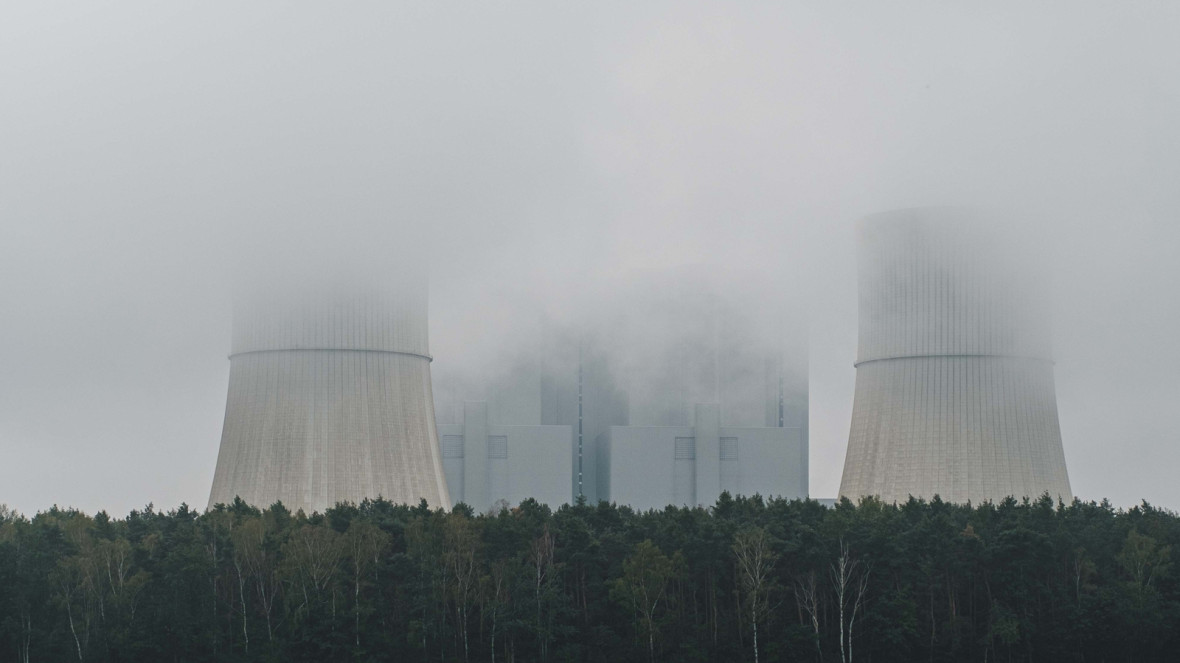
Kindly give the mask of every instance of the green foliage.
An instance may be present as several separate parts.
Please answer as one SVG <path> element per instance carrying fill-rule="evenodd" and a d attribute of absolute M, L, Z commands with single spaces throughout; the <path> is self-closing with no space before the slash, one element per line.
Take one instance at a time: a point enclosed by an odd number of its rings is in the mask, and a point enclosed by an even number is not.
<path fill-rule="evenodd" d="M 121 519 L 54 508 L 27 518 L 0 506 L 0 661 L 716 661 L 1069 661 L 1172 661 L 1180 644 L 1180 583 L 1171 554 L 1180 539 L 1180 517 L 1147 504 L 1120 511 L 1105 503 L 1055 504 L 1047 498 L 972 506 L 914 500 L 894 506 L 871 500 L 825 508 L 814 502 L 725 496 L 711 509 L 675 508 L 639 513 L 627 507 L 580 502 L 552 510 L 532 500 L 482 516 L 463 506 L 450 512 L 378 501 L 339 505 L 323 514 L 292 513 L 279 503 L 263 510 L 239 501 L 199 513 L 184 506 L 166 513 L 147 507 Z"/>
<path fill-rule="evenodd" d="M 659 617 L 667 612 L 666 597 L 667 587 L 678 567 L 648 538 L 636 545 L 632 554 L 622 562 L 623 574 L 611 583 L 610 597 L 634 613 L 648 647 L 649 657 L 654 660 Z"/>

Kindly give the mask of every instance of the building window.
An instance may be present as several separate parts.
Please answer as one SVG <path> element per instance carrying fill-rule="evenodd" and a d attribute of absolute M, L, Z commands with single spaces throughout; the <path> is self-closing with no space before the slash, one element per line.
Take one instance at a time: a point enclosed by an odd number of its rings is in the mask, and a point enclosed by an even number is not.
<path fill-rule="evenodd" d="M 464 458 L 464 437 L 460 435 L 443 435 L 441 441 L 440 446 L 441 456 L 444 458 Z"/>
<path fill-rule="evenodd" d="M 695 437 L 675 437 L 674 459 L 679 460 L 691 460 L 695 459 Z"/>
<path fill-rule="evenodd" d="M 508 459 L 508 453 L 507 436 L 489 436 L 487 441 L 488 449 L 488 459 Z"/>
<path fill-rule="evenodd" d="M 738 461 L 738 438 L 734 437 L 722 437 L 720 440 L 720 460 L 725 461 Z"/>

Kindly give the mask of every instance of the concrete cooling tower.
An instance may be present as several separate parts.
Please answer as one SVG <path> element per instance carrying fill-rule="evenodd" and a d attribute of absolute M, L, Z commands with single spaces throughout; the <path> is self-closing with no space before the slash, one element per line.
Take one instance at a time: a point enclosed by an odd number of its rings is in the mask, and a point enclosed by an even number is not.
<path fill-rule="evenodd" d="M 961 209 L 912 209 L 870 216 L 858 226 L 859 296 L 859 344 L 854 408 L 840 494 L 853 499 L 872 494 L 888 502 L 903 502 L 910 496 L 976 503 L 1012 496 L 1071 499 L 1058 419 L 1050 345 L 1045 278 L 1038 275 L 1039 262 L 1034 250 L 1017 234 Z"/>
<path fill-rule="evenodd" d="M 229 387 L 222 439 L 209 504 L 232 502 L 235 496 L 261 508 L 281 500 L 290 510 L 322 511 L 341 501 L 355 502 L 379 496 L 398 503 L 417 504 L 423 497 L 433 507 L 451 506 L 440 458 L 432 395 L 427 320 L 427 287 L 424 279 L 400 279 L 394 288 L 324 286 L 261 288 L 235 303 Z"/>

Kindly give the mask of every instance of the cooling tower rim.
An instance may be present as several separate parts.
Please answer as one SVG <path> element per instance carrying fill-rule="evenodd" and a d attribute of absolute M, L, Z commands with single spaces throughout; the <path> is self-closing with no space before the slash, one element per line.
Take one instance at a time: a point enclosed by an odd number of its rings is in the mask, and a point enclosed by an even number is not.
<path fill-rule="evenodd" d="M 430 355 L 411 352 L 368 348 L 348 347 L 296 347 L 292 348 L 264 348 L 234 352 L 227 356 L 232 361 L 235 357 L 254 354 L 264 354 L 288 352 L 355 352 L 402 355 L 426 360 L 428 362 L 432 362 L 434 358 Z"/>
<path fill-rule="evenodd" d="M 919 354 L 897 355 L 882 357 L 875 357 L 856 361 L 853 365 L 855 369 L 863 365 L 872 363 L 912 359 L 960 359 L 985 358 L 1006 359 L 1020 361 L 1028 361 L 1046 363 L 1053 367 L 1057 364 L 1054 359 L 1032 355 L 993 353 L 953 353 L 949 354 Z"/>

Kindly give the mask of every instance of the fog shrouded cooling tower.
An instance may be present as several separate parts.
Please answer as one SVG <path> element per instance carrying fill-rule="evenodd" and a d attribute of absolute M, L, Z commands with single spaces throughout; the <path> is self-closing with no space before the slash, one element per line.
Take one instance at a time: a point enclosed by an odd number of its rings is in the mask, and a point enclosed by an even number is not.
<path fill-rule="evenodd" d="M 858 225 L 859 299 L 859 344 L 854 407 L 840 494 L 853 499 L 872 494 L 890 502 L 903 502 L 910 496 L 960 502 L 1035 497 L 1047 492 L 1052 498 L 1071 499 L 1058 419 L 1051 354 L 1047 286 L 1034 245 L 1008 224 L 999 224 L 969 210 L 933 208 L 896 211 L 870 216 Z"/>
<path fill-rule="evenodd" d="M 426 277 L 402 276 L 377 288 L 373 282 L 293 285 L 289 282 L 251 290 L 235 301 L 229 387 L 222 439 L 209 504 L 232 502 L 235 496 L 262 508 L 280 500 L 290 510 L 322 511 L 338 502 L 380 497 L 399 503 L 417 504 L 423 498 L 433 507 L 449 507 L 450 503 L 439 454 L 431 384 L 428 344 Z"/>

